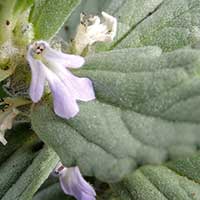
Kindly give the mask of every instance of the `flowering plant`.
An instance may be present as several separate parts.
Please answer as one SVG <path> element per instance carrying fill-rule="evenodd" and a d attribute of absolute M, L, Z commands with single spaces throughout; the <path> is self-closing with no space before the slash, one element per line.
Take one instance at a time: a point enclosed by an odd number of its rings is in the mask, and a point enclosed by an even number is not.
<path fill-rule="evenodd" d="M 0 2 L 0 143 L 0 199 L 5 200 L 49 200 L 54 199 L 65 200 L 74 198 L 78 200 L 126 200 L 130 199 L 141 200 L 169 199 L 174 200 L 200 199 L 200 158 L 199 154 L 200 140 L 200 113 L 199 109 L 200 99 L 198 93 L 200 89 L 199 69 L 200 65 L 200 25 L 199 20 L 200 0 L 80 0 L 5 0 Z"/>

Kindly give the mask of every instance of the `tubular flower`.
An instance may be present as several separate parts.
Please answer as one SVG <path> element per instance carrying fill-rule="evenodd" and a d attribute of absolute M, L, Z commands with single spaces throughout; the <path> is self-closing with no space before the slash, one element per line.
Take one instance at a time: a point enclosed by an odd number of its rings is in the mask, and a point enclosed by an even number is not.
<path fill-rule="evenodd" d="M 100 19 L 98 16 L 94 16 L 88 15 L 81 13 L 80 18 L 81 23 L 78 27 L 76 35 L 74 40 L 75 48 L 78 54 L 81 54 L 86 47 L 91 45 L 95 43 L 96 42 L 109 42 L 113 41 L 114 37 L 116 36 L 117 30 L 117 19 L 114 17 L 102 11 L 103 21 L 102 23 Z"/>
<path fill-rule="evenodd" d="M 96 198 L 95 199 L 96 194 L 93 188 L 90 184 L 86 182 L 82 176 L 78 167 L 74 167 L 68 168 L 65 167 L 60 163 L 59 162 L 54 171 L 55 176 L 56 175 L 59 176 L 60 183 L 61 187 L 65 194 L 73 196 L 78 200 L 95 200 Z"/>
<path fill-rule="evenodd" d="M 43 94 L 45 83 L 47 81 L 49 85 L 50 89 L 53 94 L 54 102 L 54 110 L 57 115 L 63 118 L 69 119 L 75 116 L 79 112 L 79 108 L 76 100 L 89 101 L 95 99 L 95 96 L 93 88 L 92 83 L 88 78 L 80 78 L 73 75 L 67 68 L 80 68 L 84 63 L 84 58 L 80 56 L 74 55 L 65 54 L 61 52 L 55 50 L 51 48 L 47 42 L 43 41 L 38 41 L 29 46 L 27 55 L 27 59 L 29 63 L 31 70 L 32 74 L 32 78 L 29 93 L 31 98 L 34 103 L 38 102 L 41 98 Z"/>

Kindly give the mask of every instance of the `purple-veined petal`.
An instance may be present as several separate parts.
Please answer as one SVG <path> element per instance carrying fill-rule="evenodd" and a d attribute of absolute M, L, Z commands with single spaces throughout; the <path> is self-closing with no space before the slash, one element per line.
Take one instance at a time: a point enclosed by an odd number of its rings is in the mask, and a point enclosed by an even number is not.
<path fill-rule="evenodd" d="M 79 112 L 79 108 L 77 104 L 76 100 L 73 93 L 70 92 L 69 88 L 65 86 L 61 80 L 50 70 L 46 67 L 45 68 L 45 72 L 47 80 L 49 84 L 51 90 L 53 94 L 54 104 L 54 110 L 57 115 L 63 118 L 67 118 L 68 119 L 73 117 Z"/>
<path fill-rule="evenodd" d="M 69 88 L 70 92 L 75 96 L 75 99 L 83 101 L 89 101 L 95 99 L 95 95 L 93 87 L 92 82 L 90 79 L 86 78 L 80 78 L 76 76 L 75 76 L 68 70 L 64 68 L 63 68 L 56 64 L 55 67 L 55 73 L 62 81 L 64 85 Z"/>
<path fill-rule="evenodd" d="M 71 195 L 77 198 L 77 200 L 95 200 L 96 198 L 95 199 L 96 194 L 92 186 L 88 183 L 85 180 L 82 176 L 78 167 L 73 167 L 69 168 L 65 168 L 61 173 L 59 179 L 60 177 L 60 183 L 63 190 L 66 194 Z"/>
<path fill-rule="evenodd" d="M 38 102 L 41 98 L 43 94 L 45 82 L 45 78 L 44 67 L 45 67 L 41 61 L 33 59 L 29 51 L 28 53 L 27 60 L 28 60 L 30 68 L 31 68 L 32 75 L 30 87 L 29 92 L 31 98 L 34 103 Z"/>
<path fill-rule="evenodd" d="M 65 67 L 70 68 L 78 68 L 82 67 L 85 62 L 84 58 L 80 56 L 76 55 L 67 54 L 57 51 L 53 49 L 48 45 L 44 54 L 45 59 L 50 61 L 58 63 Z"/>

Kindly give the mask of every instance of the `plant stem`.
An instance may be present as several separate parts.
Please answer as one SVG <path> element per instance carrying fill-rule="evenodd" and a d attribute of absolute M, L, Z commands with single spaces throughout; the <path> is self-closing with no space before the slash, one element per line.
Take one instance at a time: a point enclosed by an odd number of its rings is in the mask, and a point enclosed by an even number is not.
<path fill-rule="evenodd" d="M 0 35 L 0 44 L 2 44 L 7 41 L 10 41 L 11 39 L 11 37 L 12 31 L 15 25 L 16 21 L 16 20 L 13 19 L 13 11 L 16 1 L 17 0 L 5 0 L 0 2 Z"/>

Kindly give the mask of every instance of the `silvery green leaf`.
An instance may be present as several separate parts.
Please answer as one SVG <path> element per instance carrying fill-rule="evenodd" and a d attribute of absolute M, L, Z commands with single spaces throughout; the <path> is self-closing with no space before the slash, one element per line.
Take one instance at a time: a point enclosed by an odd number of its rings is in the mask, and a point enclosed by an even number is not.
<path fill-rule="evenodd" d="M 9 136 L 7 139 L 8 143 L 5 147 L 0 143 L 0 172 L 1 176 L 0 181 L 0 198 L 3 200 L 31 200 L 33 195 L 48 176 L 55 166 L 59 159 L 55 152 L 51 148 L 45 147 L 42 148 L 41 143 L 37 143 L 39 142 L 35 134 L 25 125 L 21 125 L 7 133 L 6 132 L 6 137 Z"/>
<path fill-rule="evenodd" d="M 170 53 L 162 53 L 161 49 L 157 47 L 145 47 L 137 49 L 126 49 L 116 50 L 104 53 L 95 54 L 87 58 L 86 66 L 77 73 L 81 76 L 87 76 L 92 80 L 95 88 L 97 100 L 85 103 L 80 103 L 80 113 L 74 118 L 70 120 L 64 120 L 56 116 L 53 112 L 52 106 L 45 103 L 38 104 L 33 110 L 32 115 L 32 127 L 42 140 L 53 148 L 59 155 L 64 165 L 69 166 L 78 165 L 84 175 L 95 176 L 99 179 L 108 182 L 114 182 L 119 180 L 132 171 L 139 165 L 150 163 L 160 163 L 170 158 L 175 158 L 194 153 L 200 143 L 199 136 L 199 127 L 200 112 L 198 108 L 200 103 L 200 89 L 199 68 L 200 50 L 183 49 L 174 51 Z"/>
<path fill-rule="evenodd" d="M 30 18 L 30 22 L 33 23 L 35 34 L 35 39 L 43 39 L 48 40 L 52 37 L 54 36 L 64 23 L 67 18 L 72 11 L 75 6 L 79 3 L 79 0 L 57 0 L 56 2 L 53 0 L 36 0 L 31 12 Z"/>
<path fill-rule="evenodd" d="M 119 48 L 140 47 L 150 45 L 155 45 L 161 47 L 165 51 L 171 51 L 188 45 L 193 44 L 200 40 L 200 25 L 199 21 L 200 1 L 198 0 L 164 0 L 166 1 L 158 0 L 116 0 L 112 0 L 110 4 L 105 11 L 117 17 L 118 21 L 118 32 L 117 36 L 114 41 L 110 44 L 102 44 L 98 47 L 99 50 L 108 49 Z"/>
<path fill-rule="evenodd" d="M 129 199 L 134 200 L 145 200 L 149 199 L 160 200 L 174 200 L 172 199 L 181 200 L 185 200 L 194 199 L 196 200 L 200 198 L 200 186 L 199 182 L 200 178 L 200 170 L 199 172 L 200 159 L 199 152 L 197 155 L 179 160 L 169 163 L 165 165 L 155 166 L 147 166 L 140 168 L 135 172 L 125 178 L 119 183 L 113 185 L 113 189 L 117 194 L 119 200 Z"/>

